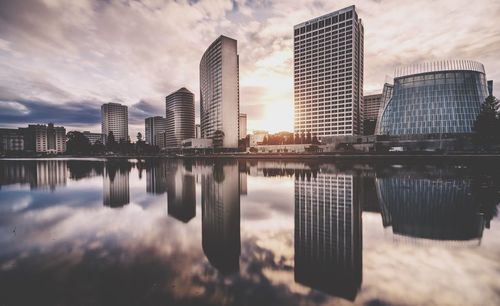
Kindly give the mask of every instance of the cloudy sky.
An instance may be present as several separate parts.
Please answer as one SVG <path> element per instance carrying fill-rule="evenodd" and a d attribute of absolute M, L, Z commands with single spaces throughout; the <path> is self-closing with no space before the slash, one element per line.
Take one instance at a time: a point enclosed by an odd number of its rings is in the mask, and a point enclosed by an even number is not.
<path fill-rule="evenodd" d="M 291 130 L 293 126 L 292 63 L 293 25 L 347 6 L 355 4 L 365 27 L 365 94 L 380 91 L 384 81 L 390 80 L 395 66 L 436 59 L 462 58 L 478 60 L 485 65 L 487 78 L 500 83 L 500 2 L 496 0 L 418 0 L 412 1 L 390 0 L 337 1 L 327 0 L 239 0 L 175 1 L 145 0 L 137 1 L 115 0 L 0 0 L 0 127 L 15 127 L 33 123 L 55 122 L 70 129 L 100 131 L 100 104 L 112 101 L 129 105 L 130 137 L 144 129 L 144 118 L 154 115 L 164 115 L 164 97 L 183 86 L 194 92 L 198 109 L 199 97 L 199 82 L 198 65 L 204 50 L 221 34 L 237 39 L 240 58 L 240 110 L 249 116 L 248 130 L 265 129 L 272 131 Z"/>

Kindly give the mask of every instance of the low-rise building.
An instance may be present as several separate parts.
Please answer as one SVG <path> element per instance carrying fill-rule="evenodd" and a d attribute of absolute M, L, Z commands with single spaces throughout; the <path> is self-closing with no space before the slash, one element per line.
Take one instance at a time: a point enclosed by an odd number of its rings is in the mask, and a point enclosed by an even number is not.
<path fill-rule="evenodd" d="M 89 131 L 83 131 L 82 133 L 89 141 L 93 146 L 98 141 L 103 144 L 104 144 L 104 134 L 100 133 L 93 133 Z"/>
<path fill-rule="evenodd" d="M 185 149 L 209 149 L 213 148 L 213 143 L 212 139 L 196 138 L 190 138 L 182 141 L 182 148 Z"/>
<path fill-rule="evenodd" d="M 0 129 L 0 152 L 19 151 L 25 150 L 24 149 L 24 140 L 22 135 L 18 129 Z"/>

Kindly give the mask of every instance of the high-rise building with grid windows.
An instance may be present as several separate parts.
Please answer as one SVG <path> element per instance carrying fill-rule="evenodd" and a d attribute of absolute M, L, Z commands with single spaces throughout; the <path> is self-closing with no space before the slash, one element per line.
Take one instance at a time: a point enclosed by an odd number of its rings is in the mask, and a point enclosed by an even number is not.
<path fill-rule="evenodd" d="M 296 133 L 309 132 L 319 137 L 328 136 L 362 134 L 363 98 L 363 27 L 361 19 L 359 19 L 354 5 L 332 13 L 310 20 L 294 26 L 294 87 L 295 117 L 294 128 Z"/>
<path fill-rule="evenodd" d="M 128 106 L 117 103 L 108 103 L 101 106 L 101 120 L 102 134 L 104 134 L 104 139 L 106 144 L 111 131 L 116 142 L 128 140 Z"/>
<path fill-rule="evenodd" d="M 220 137 L 220 133 L 215 133 L 219 131 L 223 133 L 222 142 L 222 148 L 237 148 L 239 137 L 239 60 L 237 52 L 237 40 L 220 35 L 209 47 L 203 55 L 200 64 L 200 106 L 201 138 L 209 138 Z"/>

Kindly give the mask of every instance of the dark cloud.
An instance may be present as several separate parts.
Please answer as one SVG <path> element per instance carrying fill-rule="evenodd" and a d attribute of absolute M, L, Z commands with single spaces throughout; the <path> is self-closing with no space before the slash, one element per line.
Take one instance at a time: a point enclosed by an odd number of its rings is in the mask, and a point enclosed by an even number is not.
<path fill-rule="evenodd" d="M 149 102 L 144 100 L 140 100 L 140 101 L 132 105 L 129 109 L 129 124 L 144 124 L 145 118 L 155 116 L 160 116 L 165 117 L 165 108 L 164 104 Z"/>
<path fill-rule="evenodd" d="M 100 109 L 100 105 L 93 101 L 69 101 L 63 104 L 55 104 L 44 101 L 26 100 L 18 100 L 4 101 L 0 100 L 0 122 L 3 124 L 17 124 L 20 126 L 24 126 L 29 123 L 45 123 L 52 122 L 56 124 L 69 124 L 73 126 L 85 126 L 97 124 L 101 122 Z"/>

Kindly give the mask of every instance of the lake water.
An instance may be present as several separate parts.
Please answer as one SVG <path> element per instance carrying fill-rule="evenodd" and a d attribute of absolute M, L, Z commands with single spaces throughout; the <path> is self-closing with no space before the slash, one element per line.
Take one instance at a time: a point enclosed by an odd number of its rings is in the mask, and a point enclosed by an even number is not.
<path fill-rule="evenodd" d="M 310 163 L 286 161 L 188 160 L 104 160 L 49 159 L 45 160 L 0 160 L 0 305 L 334 305 L 500 305 L 500 219 L 497 215 L 500 199 L 500 164 L 450 163 Z"/>

